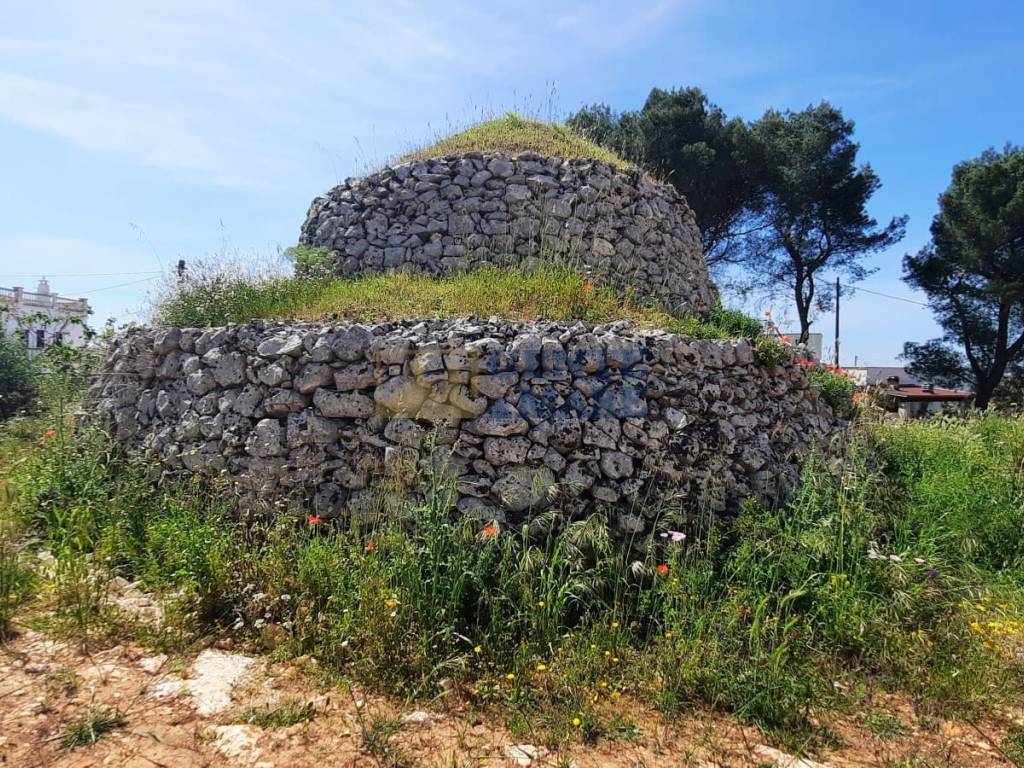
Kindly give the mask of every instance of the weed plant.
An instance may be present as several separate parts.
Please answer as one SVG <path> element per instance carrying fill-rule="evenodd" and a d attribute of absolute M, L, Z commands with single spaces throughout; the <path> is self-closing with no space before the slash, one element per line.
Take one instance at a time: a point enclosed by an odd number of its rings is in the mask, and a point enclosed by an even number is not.
<path fill-rule="evenodd" d="M 312 720 L 315 714 L 314 705 L 309 701 L 288 700 L 276 706 L 252 708 L 244 712 L 239 719 L 239 723 L 254 725 L 263 728 L 284 728 Z"/>
<path fill-rule="evenodd" d="M 97 707 L 92 709 L 84 716 L 68 724 L 62 732 L 61 741 L 62 748 L 68 750 L 97 743 L 104 734 L 126 725 L 127 720 L 123 713 L 116 709 L 105 707 Z"/>
<path fill-rule="evenodd" d="M 12 529 L 11 523 L 0 519 L 0 641 L 4 640 L 11 632 L 10 622 L 17 608 L 32 596 L 37 585 L 37 580 L 29 562 L 30 552 L 23 548 L 20 538 Z"/>
<path fill-rule="evenodd" d="M 808 370 L 808 380 L 818 387 L 824 400 L 840 415 L 847 417 L 853 413 L 854 407 L 854 396 L 856 389 L 855 383 L 848 376 L 823 368 L 814 367 Z"/>
<path fill-rule="evenodd" d="M 601 514 L 573 521 L 552 510 L 516 526 L 452 517 L 453 488 L 440 481 L 427 482 L 421 500 L 398 513 L 358 524 L 239 507 L 224 490 L 195 483 L 154 484 L 148 467 L 118 455 L 100 433 L 84 432 L 63 444 L 47 440 L 4 471 L 10 489 L 3 513 L 36 533 L 67 573 L 98 568 L 142 582 L 178 606 L 182 633 L 196 637 L 226 632 L 284 655 L 314 654 L 330 671 L 413 700 L 455 686 L 481 707 L 501 706 L 513 724 L 546 722 L 554 738 L 594 738 L 610 729 L 622 696 L 640 698 L 671 712 L 701 703 L 730 710 L 750 721 L 790 733 L 806 733 L 811 708 L 851 700 L 871 685 L 903 690 L 914 696 L 921 713 L 974 712 L 1022 692 L 1019 655 L 1024 638 L 1020 581 L 1024 559 L 1024 419 L 991 414 L 972 418 L 859 424 L 841 466 L 817 458 L 805 466 L 801 487 L 786 505 L 748 505 L 731 521 L 657 508 L 655 519 L 685 519 L 680 531 L 624 540 Z M 62 597 L 68 612 L 96 610 L 93 602 Z"/>

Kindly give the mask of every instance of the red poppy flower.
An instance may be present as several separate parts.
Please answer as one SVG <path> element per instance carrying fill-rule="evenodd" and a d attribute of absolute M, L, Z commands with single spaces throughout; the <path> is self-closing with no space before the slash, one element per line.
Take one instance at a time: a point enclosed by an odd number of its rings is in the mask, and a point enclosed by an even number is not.
<path fill-rule="evenodd" d="M 498 532 L 498 528 L 496 524 L 492 522 L 486 525 L 481 531 L 481 537 L 487 539 L 495 536 Z"/>
<path fill-rule="evenodd" d="M 365 545 L 364 549 L 366 552 L 370 552 L 374 550 L 376 546 L 374 540 L 369 540 Z"/>
<path fill-rule="evenodd" d="M 664 576 L 668 574 L 670 570 L 669 566 L 663 563 L 656 566 L 656 571 L 659 575 Z"/>
<path fill-rule="evenodd" d="M 309 526 L 313 526 L 317 525 L 321 522 L 321 518 L 317 515 L 313 514 L 307 516 L 306 521 Z"/>

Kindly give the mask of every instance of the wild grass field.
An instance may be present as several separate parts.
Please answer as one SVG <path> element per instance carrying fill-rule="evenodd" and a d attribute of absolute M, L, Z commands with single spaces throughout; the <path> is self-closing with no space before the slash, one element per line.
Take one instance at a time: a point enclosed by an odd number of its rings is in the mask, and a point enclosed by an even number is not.
<path fill-rule="evenodd" d="M 1020 703 L 1024 646 L 1024 420 L 996 414 L 900 423 L 861 417 L 842 465 L 809 462 L 797 497 L 778 507 L 748 506 L 733 520 L 694 514 L 648 538 L 621 538 L 602 515 L 574 521 L 549 512 L 520 527 L 450 517 L 452 489 L 428 478 L 423 500 L 403 514 L 361 528 L 320 521 L 299 510 L 234 509 L 229 488 L 156 480 L 149 467 L 121 455 L 100 431 L 73 429 L 66 419 L 14 420 L 3 427 L 0 565 L 0 616 L 6 636 L 25 626 L 95 648 L 129 639 L 182 656 L 222 637 L 278 659 L 315 657 L 326 676 L 404 701 L 429 702 L 447 694 L 519 735 L 553 745 L 599 742 L 628 735 L 635 705 L 675 718 L 704 707 L 756 725 L 787 750 L 816 752 L 838 747 L 821 713 L 854 711 L 888 691 L 908 698 L 920 728 L 949 717 L 984 721 Z M 109 601 L 105 587 L 112 575 L 137 583 L 163 605 L 165 621 L 156 629 L 132 620 Z"/>

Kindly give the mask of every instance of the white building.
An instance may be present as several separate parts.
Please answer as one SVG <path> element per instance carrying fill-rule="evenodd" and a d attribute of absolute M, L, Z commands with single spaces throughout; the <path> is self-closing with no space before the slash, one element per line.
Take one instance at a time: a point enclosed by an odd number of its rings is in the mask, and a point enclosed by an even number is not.
<path fill-rule="evenodd" d="M 914 385 L 921 383 L 902 366 L 867 366 L 853 365 L 844 368 L 851 375 L 855 384 L 862 387 L 887 385 L 892 377 L 896 377 L 898 383 Z"/>
<path fill-rule="evenodd" d="M 821 361 L 823 352 L 823 335 L 820 333 L 813 332 L 808 334 L 808 339 L 805 345 L 805 349 L 810 358 L 817 361 Z M 779 336 L 788 338 L 794 342 L 801 336 L 799 330 L 795 331 L 779 331 Z"/>
<path fill-rule="evenodd" d="M 49 344 L 60 343 L 81 347 L 86 343 L 86 320 L 91 311 L 87 300 L 83 298 L 74 299 L 63 297 L 51 291 L 45 276 L 39 282 L 35 292 L 30 292 L 19 286 L 11 288 L 0 288 L 0 316 L 3 326 L 3 335 L 10 337 L 20 337 L 29 350 L 38 350 Z"/>

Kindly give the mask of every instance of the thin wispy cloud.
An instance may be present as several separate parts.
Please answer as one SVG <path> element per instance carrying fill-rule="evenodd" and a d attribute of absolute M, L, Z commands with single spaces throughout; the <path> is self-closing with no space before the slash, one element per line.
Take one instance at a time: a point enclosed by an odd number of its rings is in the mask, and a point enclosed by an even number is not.
<path fill-rule="evenodd" d="M 534 70 L 546 77 L 565 58 L 624 45 L 684 6 L 666 1 L 623 18 L 619 3 L 570 3 L 548 24 L 543 4 L 488 5 L 461 3 L 340 4 L 315 0 L 284 5 L 238 0 L 187 12 L 160 2 L 82 2 L 55 23 L 41 17 L 30 19 L 27 34 L 0 36 L 0 121 L 42 132 L 88 151 L 110 153 L 127 162 L 165 170 L 194 183 L 235 186 L 262 186 L 286 177 L 302 155 L 295 148 L 317 133 L 326 140 L 365 129 L 368 118 L 377 120 L 385 133 L 399 127 L 410 113 L 465 97 L 473 82 L 513 68 L 519 76 Z"/>
<path fill-rule="evenodd" d="M 222 166 L 220 154 L 205 137 L 188 125 L 188 118 L 175 110 L 162 109 L 149 104 L 111 97 L 103 93 L 0 72 L 0 117 L 14 124 L 48 133 L 87 150 L 122 154 L 145 166 L 168 167 L 187 173 L 208 174 L 211 182 L 231 184 L 245 181 Z"/>

